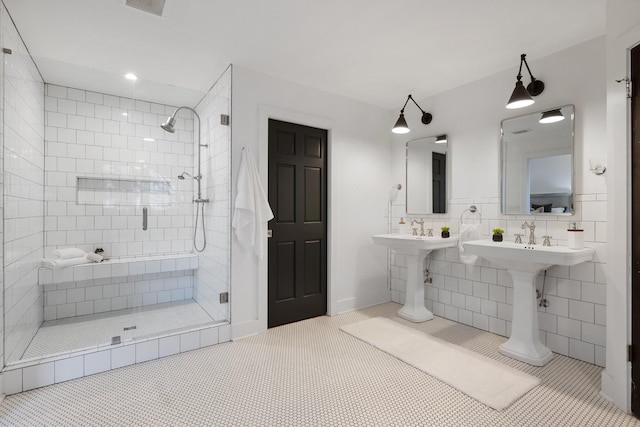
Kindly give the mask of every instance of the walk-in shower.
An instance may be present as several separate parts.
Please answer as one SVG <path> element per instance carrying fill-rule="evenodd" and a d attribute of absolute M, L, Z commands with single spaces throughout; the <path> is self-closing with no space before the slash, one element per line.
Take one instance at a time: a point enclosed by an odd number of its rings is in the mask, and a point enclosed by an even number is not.
<path fill-rule="evenodd" d="M 13 114 L 0 117 L 0 134 L 12 136 L 0 149 L 3 176 L 0 215 L 4 226 L 0 228 L 0 260 L 2 291 L 0 331 L 0 359 L 5 393 L 10 394 L 229 340 L 231 128 L 216 119 L 231 112 L 231 66 L 224 72 L 206 93 L 140 80 L 136 87 L 127 81 L 120 90 L 111 85 L 104 85 L 117 93 L 100 92 L 99 80 L 92 89 L 45 83 L 11 19 L 2 4 L 0 19 L 5 24 L 0 33 L 11 46 L 13 54 L 5 52 L 0 70 L 0 108 Z M 62 266 L 41 262 L 63 249 L 76 249 L 87 255 L 102 249 L 103 261 Z M 206 252 L 194 251 L 193 206 L 199 207 L 195 224 L 207 228 Z M 177 109 L 165 99 L 180 99 L 179 105 L 192 105 L 199 113 L 188 107 Z M 176 177 L 196 182 L 198 187 L 186 185 Z M 204 249 L 202 236 L 197 234 L 198 250 Z"/>
<path fill-rule="evenodd" d="M 170 133 L 175 133 L 176 114 L 182 109 L 190 110 L 198 120 L 198 136 L 196 141 L 198 145 L 197 154 L 197 175 L 193 176 L 186 172 L 182 172 L 177 179 L 184 180 L 186 175 L 195 180 L 197 184 L 197 197 L 192 200 L 196 205 L 196 211 L 193 238 L 193 245 L 195 250 L 199 252 L 204 251 L 207 243 L 206 239 L 204 204 L 209 202 L 209 199 L 203 199 L 201 185 L 202 178 L 201 167 L 201 149 L 209 146 L 201 143 L 201 119 L 197 112 L 193 109 L 187 106 L 183 106 L 176 109 L 172 115 L 165 123 L 161 124 L 161 128 Z M 197 240 L 198 222 L 201 217 L 202 236 L 203 240 L 202 247 L 198 247 Z"/>

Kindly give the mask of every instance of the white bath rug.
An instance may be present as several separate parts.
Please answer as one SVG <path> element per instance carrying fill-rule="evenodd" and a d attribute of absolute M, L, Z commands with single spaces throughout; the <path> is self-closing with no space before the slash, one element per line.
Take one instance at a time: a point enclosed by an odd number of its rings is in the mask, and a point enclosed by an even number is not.
<path fill-rule="evenodd" d="M 415 367 L 496 410 L 504 409 L 538 384 L 540 379 L 507 366 L 499 362 L 453 344 L 449 343 L 385 318 L 377 317 L 341 327 L 341 330 Z"/>

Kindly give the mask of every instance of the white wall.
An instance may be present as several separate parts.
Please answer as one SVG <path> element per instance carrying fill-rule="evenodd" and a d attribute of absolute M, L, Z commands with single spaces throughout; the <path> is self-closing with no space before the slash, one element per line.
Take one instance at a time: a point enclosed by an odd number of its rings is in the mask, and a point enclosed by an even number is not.
<path fill-rule="evenodd" d="M 522 232 L 520 227 L 524 218 L 535 220 L 538 239 L 551 234 L 553 244 L 566 243 L 568 222 L 578 222 L 585 231 L 585 241 L 596 248 L 595 261 L 568 268 L 549 268 L 544 291 L 551 305 L 539 310 L 541 340 L 555 352 L 600 365 L 605 366 L 605 306 L 606 282 L 603 267 L 606 262 L 606 182 L 603 176 L 597 177 L 589 172 L 588 158 L 604 156 L 605 117 L 604 65 L 605 39 L 601 37 L 544 58 L 528 58 L 534 75 L 546 83 L 545 93 L 537 97 L 535 105 L 514 112 L 504 107 L 514 85 L 518 59 L 516 55 L 513 69 L 418 102 L 422 108 L 435 116 L 430 126 L 420 125 L 416 117 L 406 116 L 412 131 L 410 138 L 447 133 L 449 138 L 451 175 L 447 215 L 429 215 L 425 223 L 434 228 L 450 225 L 454 233 L 459 229 L 460 214 L 472 204 L 477 205 L 483 219 L 483 234 L 488 237 L 490 230 L 497 227 L 504 229 L 508 240 L 513 240 L 513 234 Z M 575 216 L 508 216 L 500 214 L 500 124 L 503 119 L 568 104 L 575 104 Z M 437 315 L 505 336 L 510 334 L 512 311 L 512 281 L 506 271 L 481 260 L 476 268 L 459 263 L 457 249 L 433 252 L 430 268 L 434 281 L 426 287 L 426 305 Z M 403 303 L 406 283 L 406 267 L 404 257 L 396 256 L 393 261 L 392 276 L 392 299 Z M 392 175 L 401 183 L 404 175 L 404 139 L 395 137 Z M 394 205 L 394 228 L 404 213 L 403 194 Z M 538 287 L 542 288 L 541 276 Z"/>
<path fill-rule="evenodd" d="M 4 274 L 4 349 L 5 361 L 18 359 L 35 334 L 43 319 L 43 291 L 38 285 L 38 268 L 42 258 L 44 186 L 44 84 L 38 71 L 3 5 L 1 12 L 2 46 L 11 49 L 13 53 L 3 55 L 4 67 L 3 85 L 4 95 L 2 100 L 4 109 L 3 144 L 4 169 L 2 175 L 4 191 L 4 240 L 3 260 Z"/>
<path fill-rule="evenodd" d="M 609 0 L 607 6 L 606 64 L 607 118 L 607 169 L 606 174 L 610 187 L 608 197 L 608 233 L 616 238 L 616 244 L 609 245 L 608 250 L 609 263 L 606 271 L 607 279 L 607 366 L 602 375 L 602 393 L 614 401 L 617 405 L 626 410 L 630 410 L 630 365 L 626 360 L 626 348 L 630 341 L 630 329 L 631 239 L 631 225 L 630 204 L 631 200 L 630 135 L 631 124 L 628 120 L 629 103 L 626 97 L 625 85 L 614 81 L 629 76 L 628 50 L 640 42 L 640 3 L 635 0 Z"/>
<path fill-rule="evenodd" d="M 263 184 L 267 187 L 267 122 L 271 118 L 322 128 L 329 130 L 328 153 L 329 182 L 328 265 L 329 299 L 328 310 L 331 315 L 388 301 L 389 297 L 386 282 L 386 250 L 372 245 L 371 235 L 387 232 L 387 221 L 388 191 L 392 185 L 389 176 L 389 130 L 393 123 L 387 111 L 345 98 L 312 89 L 234 65 L 233 80 L 232 131 L 233 135 L 232 160 L 232 199 L 234 201 L 241 149 L 245 146 L 250 148 L 256 160 Z M 231 300 L 232 337 L 237 338 L 264 331 L 267 325 L 267 259 L 258 260 L 253 254 L 241 249 L 234 235 L 232 241 L 232 281 Z"/>

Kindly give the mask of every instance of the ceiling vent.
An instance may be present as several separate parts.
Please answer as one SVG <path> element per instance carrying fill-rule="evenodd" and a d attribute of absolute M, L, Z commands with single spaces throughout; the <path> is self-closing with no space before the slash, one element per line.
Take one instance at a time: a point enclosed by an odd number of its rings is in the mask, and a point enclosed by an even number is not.
<path fill-rule="evenodd" d="M 162 16 L 163 11 L 165 3 L 165 0 L 126 0 L 125 5 L 149 13 L 159 16 Z"/>

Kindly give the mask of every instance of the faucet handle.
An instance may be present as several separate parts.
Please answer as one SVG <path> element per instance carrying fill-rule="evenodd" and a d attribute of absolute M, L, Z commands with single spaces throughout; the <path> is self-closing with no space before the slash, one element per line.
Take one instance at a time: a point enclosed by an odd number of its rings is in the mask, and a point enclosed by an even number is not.
<path fill-rule="evenodd" d="M 550 239 L 553 237 L 551 236 L 545 235 L 547 236 L 543 236 L 543 246 L 551 246 Z"/>
<path fill-rule="evenodd" d="M 413 236 L 417 236 L 418 235 L 417 231 L 417 227 L 415 228 L 412 227 L 413 232 L 412 233 Z"/>
<path fill-rule="evenodd" d="M 433 228 L 429 228 L 428 230 L 427 228 L 427 236 L 429 237 L 433 237 Z"/>
<path fill-rule="evenodd" d="M 516 233 L 515 235 L 514 233 L 515 239 L 514 243 L 522 243 L 522 234 L 518 233 Z"/>

